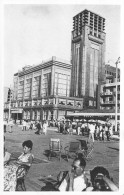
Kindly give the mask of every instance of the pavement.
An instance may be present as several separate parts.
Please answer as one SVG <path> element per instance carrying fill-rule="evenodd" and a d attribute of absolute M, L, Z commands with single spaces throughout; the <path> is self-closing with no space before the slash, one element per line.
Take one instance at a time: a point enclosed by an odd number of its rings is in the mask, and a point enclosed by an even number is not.
<path fill-rule="evenodd" d="M 12 133 L 9 133 L 7 128 L 7 132 L 5 134 L 6 139 L 5 143 L 7 150 L 15 156 L 19 156 L 23 150 L 22 145 L 23 141 L 31 139 L 33 143 L 33 148 L 32 152 L 34 155 L 34 161 L 27 175 L 25 180 L 26 188 L 27 191 L 41 191 L 41 188 L 46 185 L 47 181 L 55 182 L 56 178 L 60 171 L 69 170 L 74 159 L 70 158 L 68 162 L 65 158 L 64 152 L 64 148 L 67 146 L 70 141 L 81 140 L 86 140 L 89 138 L 85 136 L 71 135 L 65 135 L 58 133 L 56 128 L 48 128 L 47 135 L 36 135 L 33 130 L 27 131 L 23 131 L 22 132 L 21 127 L 15 126 L 14 125 Z M 93 155 L 91 160 L 87 161 L 86 170 L 90 170 L 99 165 L 99 166 L 103 166 L 108 169 L 108 170 L 116 185 L 119 186 L 119 139 L 112 139 L 109 141 L 95 141 Z M 60 162 L 58 158 L 54 157 L 49 161 L 47 156 L 47 152 L 49 149 L 49 144 L 50 138 L 58 138 L 61 140 L 62 148 L 62 158 Z"/>

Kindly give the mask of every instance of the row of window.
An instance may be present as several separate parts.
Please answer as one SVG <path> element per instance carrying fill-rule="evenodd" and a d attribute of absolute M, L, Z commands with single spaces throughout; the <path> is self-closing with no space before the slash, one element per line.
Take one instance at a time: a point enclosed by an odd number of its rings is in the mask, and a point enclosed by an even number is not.
<path fill-rule="evenodd" d="M 69 96 L 70 84 L 70 76 L 68 75 L 63 74 L 59 73 L 55 73 L 55 80 L 54 91 L 55 95 L 58 95 Z M 31 79 L 27 79 L 26 85 L 24 91 L 24 81 L 20 81 L 19 86 L 18 93 L 18 97 L 19 99 L 23 98 L 23 92 L 25 96 L 25 97 L 30 98 L 31 94 Z M 42 86 L 42 90 L 41 95 L 43 96 L 47 96 L 51 95 L 51 73 L 46 73 L 48 74 L 44 74 Z M 40 76 L 34 78 L 33 85 L 32 97 L 36 97 L 40 96 Z"/>

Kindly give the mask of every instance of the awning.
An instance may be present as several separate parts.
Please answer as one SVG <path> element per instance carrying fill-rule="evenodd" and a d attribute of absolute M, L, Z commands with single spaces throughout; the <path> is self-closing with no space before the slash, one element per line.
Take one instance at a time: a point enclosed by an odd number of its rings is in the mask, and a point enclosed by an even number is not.
<path fill-rule="evenodd" d="M 11 113 L 22 113 L 23 109 L 11 109 Z"/>
<path fill-rule="evenodd" d="M 84 119 L 88 120 L 92 119 L 96 120 L 100 120 L 107 121 L 105 120 L 111 117 L 115 117 L 115 113 L 70 113 L 66 115 L 65 118 L 68 119 L 72 119 L 70 120 L 78 118 L 79 119 Z M 120 113 L 117 113 L 117 116 L 120 116 Z"/>
<path fill-rule="evenodd" d="M 77 116 L 75 117 L 82 116 L 115 116 L 115 113 L 70 113 L 65 116 L 70 116 L 74 117 Z M 117 113 L 117 115 L 120 115 L 120 113 Z"/>

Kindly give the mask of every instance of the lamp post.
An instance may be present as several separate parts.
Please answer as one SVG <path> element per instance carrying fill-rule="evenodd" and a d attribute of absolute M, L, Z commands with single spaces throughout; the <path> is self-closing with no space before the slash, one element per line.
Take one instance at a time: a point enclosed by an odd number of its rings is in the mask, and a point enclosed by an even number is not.
<path fill-rule="evenodd" d="M 11 115 L 11 85 L 9 89 L 10 90 L 9 101 L 9 110 L 8 123 L 10 121 Z"/>
<path fill-rule="evenodd" d="M 116 65 L 116 81 L 115 79 L 116 86 L 115 99 L 115 132 L 117 132 L 117 119 L 118 105 L 117 107 L 118 103 L 118 97 L 117 99 L 118 96 L 117 91 L 119 90 L 117 90 L 118 76 L 118 63 L 120 63 L 120 56 L 115 63 Z"/>

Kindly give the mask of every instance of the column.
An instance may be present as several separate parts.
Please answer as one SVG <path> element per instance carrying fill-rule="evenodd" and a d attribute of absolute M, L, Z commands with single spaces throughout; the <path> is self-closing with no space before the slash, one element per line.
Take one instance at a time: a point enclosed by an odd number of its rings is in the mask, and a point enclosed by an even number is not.
<path fill-rule="evenodd" d="M 52 65 L 51 72 L 51 95 L 54 95 L 54 90 L 55 76 L 55 67 L 56 66 Z M 54 61 L 53 62 L 54 64 Z"/>

